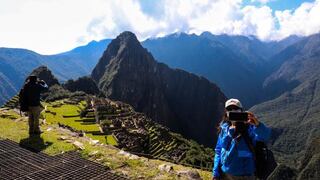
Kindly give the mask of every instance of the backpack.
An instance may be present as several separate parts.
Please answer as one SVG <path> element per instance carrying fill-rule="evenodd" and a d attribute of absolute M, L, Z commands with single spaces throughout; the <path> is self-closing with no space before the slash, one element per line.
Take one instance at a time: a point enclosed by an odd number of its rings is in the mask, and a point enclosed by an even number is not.
<path fill-rule="evenodd" d="M 276 168 L 277 164 L 273 155 L 272 151 L 268 149 L 266 144 L 262 141 L 257 141 L 255 146 L 254 147 L 251 140 L 246 134 L 244 137 L 245 142 L 248 144 L 249 148 L 252 152 L 254 155 L 256 167 L 255 175 L 258 179 L 263 180 L 267 179 L 267 178 L 273 171 Z"/>
<path fill-rule="evenodd" d="M 25 87 L 24 87 L 20 90 L 19 95 L 19 101 L 20 111 L 23 112 L 27 112 L 28 110 L 28 105 L 26 95 Z"/>

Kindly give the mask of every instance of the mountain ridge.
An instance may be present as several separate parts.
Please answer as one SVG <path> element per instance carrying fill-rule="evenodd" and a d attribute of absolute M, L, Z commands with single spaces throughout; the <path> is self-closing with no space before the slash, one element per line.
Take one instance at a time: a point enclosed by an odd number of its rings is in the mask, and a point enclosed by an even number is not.
<path fill-rule="evenodd" d="M 285 54 L 284 52 L 290 52 L 294 49 L 293 54 L 287 54 L 287 56 L 277 56 L 280 57 L 285 57 L 280 67 L 270 76 L 268 85 L 278 91 L 279 96 L 262 103 L 254 106 L 250 109 L 259 115 L 262 120 L 273 129 L 273 136 L 271 144 L 271 148 L 275 152 L 277 160 L 282 163 L 295 168 L 297 163 L 303 161 L 303 154 L 308 153 L 308 148 L 316 138 L 320 136 L 320 130 L 319 132 L 320 123 L 319 119 L 320 115 L 320 80 L 320 75 L 319 71 L 320 65 L 319 61 L 320 53 L 320 34 L 315 34 L 300 41 L 285 49 L 281 54 Z M 300 167 L 300 169 L 307 168 L 307 164 L 303 163 L 304 167 Z M 317 157 L 315 156 L 313 162 L 318 162 Z M 314 165 L 309 165 L 315 168 L 314 170 L 319 172 Z M 287 86 L 291 83 L 294 83 L 294 86 Z M 316 154 L 311 154 L 311 156 Z"/>

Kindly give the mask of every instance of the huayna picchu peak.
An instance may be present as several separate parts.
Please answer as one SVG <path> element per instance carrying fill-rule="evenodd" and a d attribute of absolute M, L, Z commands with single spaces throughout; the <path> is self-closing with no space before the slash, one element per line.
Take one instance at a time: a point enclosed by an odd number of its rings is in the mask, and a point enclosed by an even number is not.
<path fill-rule="evenodd" d="M 226 97 L 216 85 L 203 78 L 179 69 L 170 69 L 167 65 L 156 62 L 151 53 L 142 47 L 134 34 L 130 32 L 124 32 L 111 42 L 96 66 L 92 73 L 92 77 L 97 83 L 99 88 L 108 98 L 125 102 L 133 106 L 139 112 L 143 112 L 153 120 L 165 126 L 169 127 L 172 131 L 180 133 L 188 138 L 192 138 L 202 144 L 209 145 L 213 145 L 214 142 L 216 122 L 221 118 L 223 111 L 223 107 Z"/>

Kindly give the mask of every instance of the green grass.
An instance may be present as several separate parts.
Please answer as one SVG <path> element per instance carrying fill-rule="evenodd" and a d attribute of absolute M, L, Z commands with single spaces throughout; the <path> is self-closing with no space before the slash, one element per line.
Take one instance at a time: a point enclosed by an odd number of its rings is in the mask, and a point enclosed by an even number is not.
<path fill-rule="evenodd" d="M 55 115 L 46 112 L 44 116 L 47 121 L 47 123 L 58 123 L 58 122 L 69 126 L 77 130 L 88 132 L 99 132 L 99 128 L 97 124 L 84 124 L 84 123 L 80 117 L 81 116 L 73 117 L 73 116 L 80 113 L 76 110 L 80 110 L 79 109 L 77 106 L 73 105 L 67 105 L 67 104 L 59 107 L 55 107 L 49 106 L 47 107 L 50 112 L 54 112 L 57 114 Z M 65 115 L 74 115 L 71 117 L 62 117 Z"/>
<path fill-rule="evenodd" d="M 59 154 L 59 153 L 68 151 L 75 150 L 72 144 L 67 143 L 58 140 L 59 134 L 53 131 L 45 131 L 46 127 L 47 126 L 42 126 L 42 131 L 44 131 L 45 132 L 41 134 L 41 139 L 39 138 L 29 138 L 28 130 L 27 121 L 26 119 L 19 121 L 16 122 L 11 119 L 5 118 L 0 118 L 0 139 L 9 139 L 14 141 L 23 145 L 28 144 L 28 147 L 30 147 L 37 150 L 42 150 L 46 153 L 52 155 Z M 14 114 L 14 112 L 10 113 Z"/>
<path fill-rule="evenodd" d="M 99 140 L 99 142 L 112 145 L 117 145 L 117 143 L 113 136 L 109 135 L 103 135 L 99 134 L 100 132 L 99 125 L 95 123 L 95 120 L 91 118 L 80 118 L 80 112 L 84 107 L 85 106 L 83 102 L 82 102 L 78 105 L 65 104 L 61 104 L 61 106 L 56 107 L 55 105 L 59 104 L 59 102 L 55 102 L 55 104 L 51 104 L 49 103 L 45 104 L 47 107 L 47 111 L 43 113 L 44 118 L 46 119 L 47 123 L 52 124 L 58 124 L 58 123 L 66 125 L 71 127 L 76 130 L 85 132 L 87 136 L 95 140 Z"/>
<path fill-rule="evenodd" d="M 117 145 L 117 142 L 114 136 L 112 135 L 107 135 L 107 140 L 108 144 L 113 145 Z"/>

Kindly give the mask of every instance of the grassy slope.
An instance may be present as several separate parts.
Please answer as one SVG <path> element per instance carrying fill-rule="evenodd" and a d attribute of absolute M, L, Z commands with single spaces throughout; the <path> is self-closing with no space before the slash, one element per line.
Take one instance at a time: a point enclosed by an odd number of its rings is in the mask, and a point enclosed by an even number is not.
<path fill-rule="evenodd" d="M 8 113 L 7 111 L 6 114 L 12 114 L 12 116 L 8 117 L 1 117 L 0 115 L 0 138 L 3 139 L 9 139 L 19 143 L 24 141 L 26 140 L 30 141 L 37 149 L 38 144 L 34 144 L 36 143 L 32 139 L 28 138 L 28 133 L 27 118 L 25 117 L 21 117 L 13 111 L 11 109 Z M 44 133 L 40 136 L 43 138 L 44 142 L 47 146 L 44 150 L 45 153 L 52 155 L 58 154 L 62 152 L 73 150 L 75 150 L 75 149 L 72 144 L 62 142 L 64 141 L 58 141 L 57 137 L 59 137 L 59 133 L 55 131 L 44 131 Z M 48 128 L 48 126 L 42 125 L 41 129 L 43 130 Z"/>
<path fill-rule="evenodd" d="M 18 114 L 11 110 L 7 111 L 0 110 L 0 139 L 10 139 L 19 143 L 28 142 L 28 145 L 36 149 L 42 149 L 42 151 L 48 154 L 53 155 L 72 150 L 76 148 L 70 143 L 64 140 L 59 140 L 60 136 L 65 136 L 69 140 L 82 142 L 85 146 L 85 150 L 80 150 L 84 158 L 85 157 L 103 164 L 109 167 L 113 170 L 119 173 L 125 174 L 132 178 L 153 179 L 153 178 L 162 179 L 180 179 L 175 172 L 182 170 L 190 170 L 193 168 L 190 168 L 158 160 L 153 160 L 141 157 L 135 159 L 131 159 L 118 153 L 120 150 L 110 145 L 91 145 L 87 139 L 89 138 L 73 137 L 70 131 L 60 128 L 55 123 L 43 125 L 42 123 L 41 128 L 44 132 L 41 136 L 42 140 L 41 145 L 35 140 L 28 138 L 28 133 L 27 118 L 21 118 Z M 170 172 L 160 171 L 157 167 L 162 164 L 168 164 L 173 166 L 174 171 Z M 211 173 L 206 171 L 197 170 L 203 179 L 211 179 Z"/>

